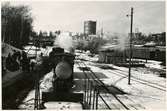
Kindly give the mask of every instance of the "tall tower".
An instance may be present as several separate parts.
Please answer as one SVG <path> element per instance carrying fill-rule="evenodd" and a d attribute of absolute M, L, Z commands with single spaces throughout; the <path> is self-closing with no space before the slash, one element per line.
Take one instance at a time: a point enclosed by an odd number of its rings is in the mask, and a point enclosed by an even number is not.
<path fill-rule="evenodd" d="M 90 20 L 88 21 L 84 21 L 84 34 L 87 35 L 96 35 L 96 21 L 92 21 Z"/>

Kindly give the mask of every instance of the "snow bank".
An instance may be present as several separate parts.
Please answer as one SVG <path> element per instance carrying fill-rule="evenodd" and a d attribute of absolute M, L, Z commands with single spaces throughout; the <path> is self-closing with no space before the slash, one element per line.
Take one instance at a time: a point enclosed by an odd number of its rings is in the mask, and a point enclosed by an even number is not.
<path fill-rule="evenodd" d="M 40 82 L 40 87 L 42 92 L 48 92 L 53 90 L 53 83 L 52 85 L 53 77 L 54 73 L 52 71 L 48 73 L 44 76 L 44 77 Z"/>

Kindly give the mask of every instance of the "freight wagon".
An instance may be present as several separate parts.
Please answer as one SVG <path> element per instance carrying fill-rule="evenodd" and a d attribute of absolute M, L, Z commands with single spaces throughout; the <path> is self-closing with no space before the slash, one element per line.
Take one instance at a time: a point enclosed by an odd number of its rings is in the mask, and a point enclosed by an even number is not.
<path fill-rule="evenodd" d="M 132 58 L 137 59 L 151 60 L 155 60 L 165 62 L 166 59 L 165 54 L 166 56 L 166 51 L 165 47 L 155 46 L 157 47 L 146 47 L 142 46 L 138 47 L 134 46 L 132 49 Z M 99 50 L 99 62 L 107 63 L 111 63 L 115 64 L 119 63 L 123 63 L 127 62 L 127 60 L 129 57 L 129 48 L 125 48 L 124 50 L 120 50 L 116 47 L 118 46 L 114 46 L 107 48 L 103 49 L 105 48 Z"/>

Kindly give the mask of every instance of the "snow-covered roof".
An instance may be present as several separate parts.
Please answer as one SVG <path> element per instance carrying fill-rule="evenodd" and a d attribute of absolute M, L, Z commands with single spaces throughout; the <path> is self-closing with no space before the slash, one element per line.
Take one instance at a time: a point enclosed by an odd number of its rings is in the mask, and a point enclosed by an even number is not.
<path fill-rule="evenodd" d="M 30 50 L 28 49 L 34 50 L 38 49 L 39 51 L 39 48 L 34 47 L 36 46 L 29 45 L 24 47 L 25 50 Z"/>

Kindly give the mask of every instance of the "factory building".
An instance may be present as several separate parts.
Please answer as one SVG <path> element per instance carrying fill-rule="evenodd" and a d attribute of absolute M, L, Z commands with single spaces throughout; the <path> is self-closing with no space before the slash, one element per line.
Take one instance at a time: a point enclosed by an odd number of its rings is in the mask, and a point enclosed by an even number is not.
<path fill-rule="evenodd" d="M 96 35 L 96 21 L 92 21 L 88 20 L 90 21 L 84 21 L 84 34 L 87 35 Z"/>

